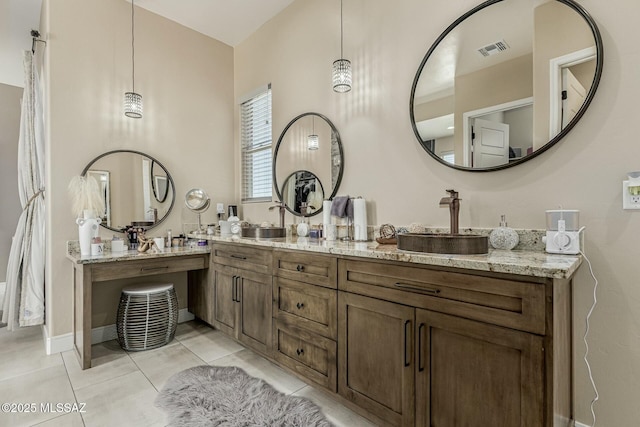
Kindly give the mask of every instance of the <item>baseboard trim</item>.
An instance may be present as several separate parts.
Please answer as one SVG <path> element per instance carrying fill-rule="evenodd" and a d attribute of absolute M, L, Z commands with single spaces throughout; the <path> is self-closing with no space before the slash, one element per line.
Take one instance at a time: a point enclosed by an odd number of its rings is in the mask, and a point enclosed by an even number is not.
<path fill-rule="evenodd" d="M 66 351 L 73 349 L 73 333 L 70 333 L 53 337 L 49 337 L 47 328 L 43 325 L 43 334 L 45 342 L 46 353 L 49 355 Z M 96 344 L 112 340 L 117 339 L 117 329 L 115 324 L 111 324 L 95 328 L 92 329 L 91 338 L 92 344 Z M 186 309 L 179 310 L 178 323 L 184 323 L 195 319 L 195 316 Z"/>

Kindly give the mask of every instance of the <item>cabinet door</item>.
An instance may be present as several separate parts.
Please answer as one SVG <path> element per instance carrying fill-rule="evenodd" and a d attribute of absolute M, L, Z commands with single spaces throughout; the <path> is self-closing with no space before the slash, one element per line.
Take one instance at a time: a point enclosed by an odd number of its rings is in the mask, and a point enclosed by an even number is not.
<path fill-rule="evenodd" d="M 226 333 L 230 335 L 235 336 L 237 320 L 236 315 L 237 307 L 237 284 L 238 276 L 236 269 L 224 266 L 214 265 L 213 273 L 214 305 L 214 326 Z"/>
<path fill-rule="evenodd" d="M 271 350 L 272 326 L 272 276 L 243 270 L 238 270 L 239 274 L 238 285 L 238 294 L 236 298 L 240 301 L 239 308 L 240 326 L 237 332 L 237 337 L 240 341 L 258 351 L 266 354 Z"/>
<path fill-rule="evenodd" d="M 416 418 L 416 426 L 447 427 L 463 426 L 468 427 L 503 426 L 537 427 L 543 425 L 543 339 L 532 334 L 438 313 L 417 309 L 416 314 Z"/>
<path fill-rule="evenodd" d="M 398 426 L 414 426 L 414 401 L 415 381 L 413 357 L 414 341 L 414 308 L 345 292 L 339 292 L 338 299 L 338 389 L 339 394 L 389 423 Z"/>

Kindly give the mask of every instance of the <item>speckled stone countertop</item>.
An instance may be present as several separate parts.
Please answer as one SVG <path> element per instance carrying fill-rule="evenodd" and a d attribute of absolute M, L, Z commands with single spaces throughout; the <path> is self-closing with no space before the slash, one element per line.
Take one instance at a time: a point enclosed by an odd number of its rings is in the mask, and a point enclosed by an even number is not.
<path fill-rule="evenodd" d="M 515 250 L 511 251 L 490 249 L 487 255 L 455 255 L 424 253 L 406 251 L 397 249 L 396 245 L 382 245 L 375 242 L 357 242 L 327 241 L 320 239 L 313 239 L 302 237 L 290 237 L 278 239 L 265 239 L 261 240 L 232 236 L 228 237 L 205 235 L 190 235 L 195 238 L 219 242 L 238 243 L 256 246 L 307 251 L 312 252 L 385 260 L 485 271 L 540 277 L 563 279 L 569 278 L 576 272 L 582 261 L 582 257 L 578 255 L 557 255 L 538 250 L 534 251 Z"/>
<path fill-rule="evenodd" d="M 120 252 L 111 252 L 107 250 L 101 255 L 91 255 L 81 256 L 79 250 L 76 250 L 77 244 L 74 245 L 74 242 L 68 242 L 67 258 L 76 264 L 86 264 L 116 262 L 138 260 L 146 260 L 169 257 L 175 257 L 201 254 L 210 252 L 209 245 L 204 246 L 167 248 L 162 250 L 152 249 L 140 254 L 137 250 L 131 250 Z"/>

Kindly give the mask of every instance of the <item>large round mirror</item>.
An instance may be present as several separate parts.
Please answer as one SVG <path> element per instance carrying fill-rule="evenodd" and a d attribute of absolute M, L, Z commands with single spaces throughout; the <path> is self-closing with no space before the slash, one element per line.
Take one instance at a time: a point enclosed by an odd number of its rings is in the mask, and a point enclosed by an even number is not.
<path fill-rule="evenodd" d="M 105 211 L 100 215 L 102 219 L 102 226 L 113 231 L 122 231 L 133 222 L 144 222 L 150 224 L 147 228 L 152 228 L 161 223 L 169 214 L 173 206 L 175 198 L 175 186 L 171 176 L 166 168 L 154 158 L 144 153 L 131 150 L 116 150 L 102 154 L 91 161 L 82 171 L 82 175 L 93 176 L 101 188 L 105 203 Z M 159 187 L 159 183 L 165 187 L 160 191 L 156 192 Z M 154 183 L 157 177 L 161 178 Z M 156 194 L 164 196 L 159 198 Z"/>
<path fill-rule="evenodd" d="M 296 216 L 301 216 L 303 203 L 307 205 L 307 216 L 317 215 L 322 209 L 322 200 L 333 198 L 337 192 L 342 177 L 344 165 L 343 156 L 343 149 L 339 133 L 331 121 L 321 114 L 309 112 L 295 117 L 285 128 L 279 138 L 274 152 L 273 169 L 273 180 L 278 198 L 285 203 L 287 210 Z"/>
<path fill-rule="evenodd" d="M 596 24 L 584 9 L 572 0 L 489 0 L 466 13 L 446 29 L 430 48 L 420 66 L 413 83 L 410 102 L 411 123 L 419 142 L 428 153 L 442 163 L 460 170 L 483 171 L 499 170 L 519 164 L 542 153 L 564 137 L 585 112 L 595 93 L 601 76 L 603 60 L 602 41 Z"/>

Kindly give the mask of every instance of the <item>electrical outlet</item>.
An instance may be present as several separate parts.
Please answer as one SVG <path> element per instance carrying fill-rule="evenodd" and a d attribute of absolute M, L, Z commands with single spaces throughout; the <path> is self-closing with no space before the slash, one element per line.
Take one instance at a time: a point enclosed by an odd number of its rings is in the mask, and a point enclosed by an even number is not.
<path fill-rule="evenodd" d="M 640 195 L 632 195 L 629 191 L 628 186 L 629 188 L 629 181 L 623 181 L 623 191 L 622 189 L 623 195 L 623 209 L 627 210 L 631 210 L 640 209 Z"/>
<path fill-rule="evenodd" d="M 224 207 L 223 203 L 217 203 L 217 213 L 222 214 L 220 213 L 224 213 Z"/>

